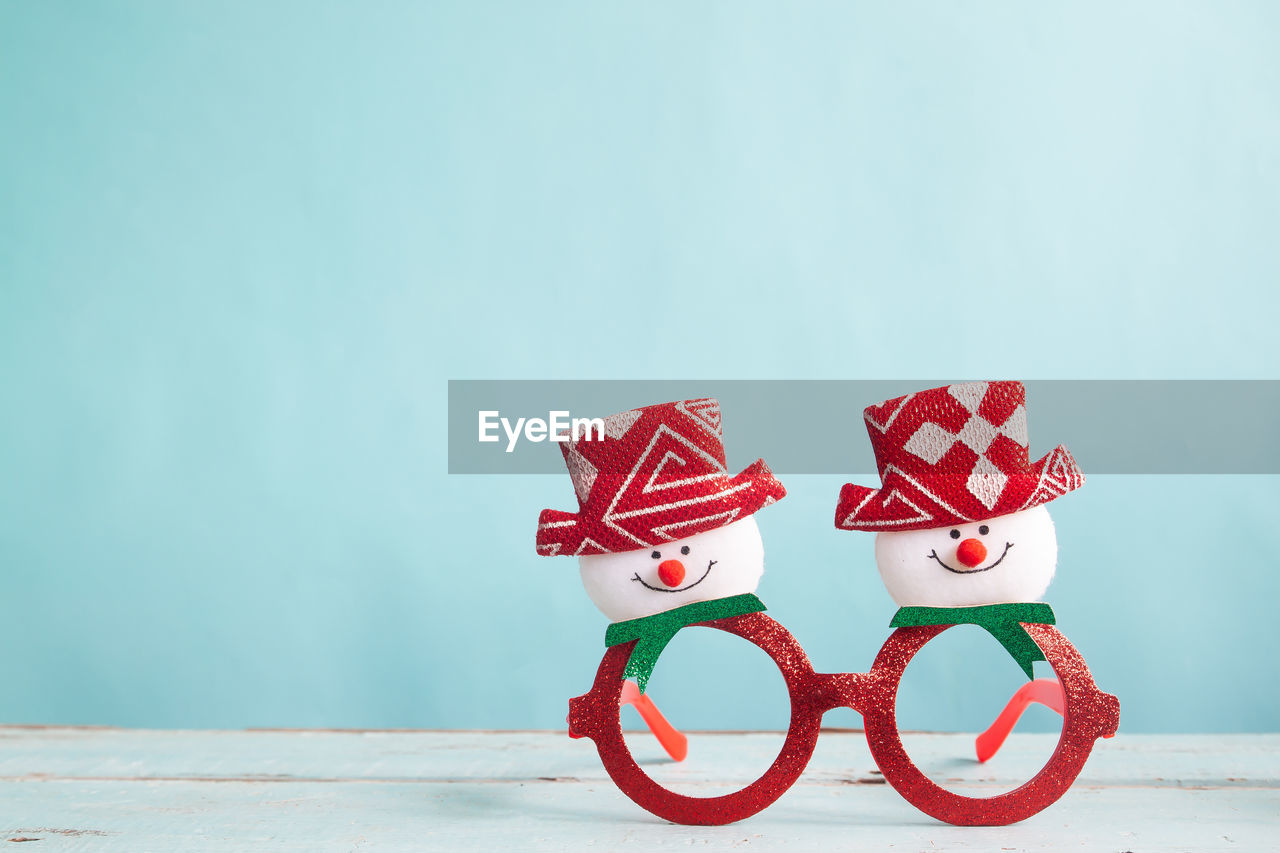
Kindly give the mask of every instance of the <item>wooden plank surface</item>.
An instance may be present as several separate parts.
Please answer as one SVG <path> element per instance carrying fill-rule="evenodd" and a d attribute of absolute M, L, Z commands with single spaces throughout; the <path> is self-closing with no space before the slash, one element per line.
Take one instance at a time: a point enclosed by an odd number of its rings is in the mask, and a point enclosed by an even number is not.
<path fill-rule="evenodd" d="M 881 781 L 860 732 L 825 731 L 806 774 L 777 804 L 753 818 L 729 827 L 695 828 L 668 825 L 636 807 L 613 787 L 589 741 L 570 741 L 563 732 L 193 731 L 0 727 L 0 847 L 26 851 L 158 851 L 547 849 L 672 847 L 704 849 L 1079 850 L 1280 850 L 1280 735 L 1121 736 L 1100 743 L 1076 786 L 1056 805 L 1019 825 L 999 828 L 959 828 L 943 825 L 919 813 Z M 637 736 L 636 752 L 653 774 L 691 793 L 716 793 L 712 780 L 749 780 L 772 760 L 781 738 L 773 733 L 714 733 L 693 736 L 689 763 L 662 762 L 650 738 Z M 985 766 L 974 762 L 966 735 L 913 735 L 913 753 L 974 793 L 1004 790 L 1033 773 L 1052 747 L 1053 735 L 1014 735 L 1002 754 Z"/>

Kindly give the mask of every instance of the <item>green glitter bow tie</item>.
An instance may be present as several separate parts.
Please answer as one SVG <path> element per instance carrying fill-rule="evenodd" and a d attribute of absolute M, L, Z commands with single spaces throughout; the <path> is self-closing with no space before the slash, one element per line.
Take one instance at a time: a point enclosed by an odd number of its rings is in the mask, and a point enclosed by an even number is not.
<path fill-rule="evenodd" d="M 639 689 L 643 693 L 661 652 L 679 630 L 689 625 L 762 611 L 766 609 L 762 601 L 751 592 L 730 597 L 693 603 L 646 617 L 611 624 L 606 631 L 605 644 L 610 647 L 638 639 L 629 659 L 622 677 L 635 680 Z"/>
<path fill-rule="evenodd" d="M 973 624 L 983 627 L 1006 649 L 1030 679 L 1034 678 L 1032 665 L 1035 660 L 1045 660 L 1043 653 L 1027 633 L 1020 623 L 1055 625 L 1055 617 L 1050 605 L 1039 602 L 1026 602 L 967 607 L 904 607 L 899 609 L 890 623 L 890 627 Z"/>

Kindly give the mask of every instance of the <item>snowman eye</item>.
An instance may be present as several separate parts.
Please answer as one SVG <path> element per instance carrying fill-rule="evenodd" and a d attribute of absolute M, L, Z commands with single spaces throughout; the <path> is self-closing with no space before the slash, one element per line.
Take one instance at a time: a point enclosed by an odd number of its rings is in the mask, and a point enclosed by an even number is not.
<path fill-rule="evenodd" d="M 950 532 L 950 537 L 953 539 L 960 539 L 960 531 L 957 529 L 952 529 Z"/>
<path fill-rule="evenodd" d="M 688 555 L 690 552 L 690 547 L 686 545 L 681 548 L 681 555 Z"/>
<path fill-rule="evenodd" d="M 651 558 L 656 559 L 660 559 L 661 555 L 659 551 L 656 550 L 651 553 Z"/>
<path fill-rule="evenodd" d="M 987 535 L 989 532 L 989 527 L 986 525 L 981 525 L 978 529 L 979 535 Z"/>

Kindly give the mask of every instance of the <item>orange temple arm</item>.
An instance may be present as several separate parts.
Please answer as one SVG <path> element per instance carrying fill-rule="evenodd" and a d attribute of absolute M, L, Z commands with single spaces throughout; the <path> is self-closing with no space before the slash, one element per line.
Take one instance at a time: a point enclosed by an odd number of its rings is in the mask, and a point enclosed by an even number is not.
<path fill-rule="evenodd" d="M 989 728 L 977 737 L 975 743 L 978 762 L 984 762 L 995 755 L 1026 709 L 1033 702 L 1044 705 L 1060 715 L 1064 715 L 1064 698 L 1061 684 L 1056 679 L 1036 679 L 1021 686 L 1009 701 L 1006 706 Z"/>
<path fill-rule="evenodd" d="M 661 713 L 653 701 L 647 695 L 640 693 L 637 684 L 627 679 L 623 684 L 619 701 L 619 708 L 629 704 L 633 706 L 670 757 L 676 761 L 684 761 L 688 751 L 687 737 L 674 728 Z M 569 736 L 576 739 L 584 736 L 570 729 Z"/>
<path fill-rule="evenodd" d="M 688 748 L 687 737 L 674 728 L 666 719 L 647 695 L 641 693 L 635 683 L 629 680 L 624 682 L 619 702 L 620 706 L 630 704 L 635 708 L 648 727 L 671 758 L 681 762 L 687 755 Z"/>

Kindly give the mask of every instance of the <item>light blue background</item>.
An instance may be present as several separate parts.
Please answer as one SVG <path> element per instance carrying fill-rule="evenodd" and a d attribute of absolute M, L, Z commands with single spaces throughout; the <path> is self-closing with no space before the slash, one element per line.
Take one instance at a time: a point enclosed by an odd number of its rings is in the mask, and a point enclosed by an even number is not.
<path fill-rule="evenodd" d="M 444 471 L 447 378 L 1275 378 L 1280 240 L 1280 8 L 1270 3 L 664 4 L 5 2 L 0 5 L 0 677 L 0 720 L 167 726 L 557 727 L 570 697 L 589 688 L 605 624 L 580 590 L 573 561 L 534 556 L 537 511 L 574 507 L 568 477 L 448 477 Z M 1050 600 L 1103 687 L 1121 695 L 1125 731 L 1255 731 L 1280 729 L 1274 477 L 1099 477 L 1055 506 L 1063 557 Z M 824 670 L 868 668 L 893 610 L 871 563 L 871 537 L 834 531 L 829 520 L 842 477 L 790 477 L 788 499 L 759 515 L 770 561 L 761 594 Z M 805 425 L 807 440 L 865 442 L 857 423 Z M 940 660 L 919 678 L 964 694 L 972 678 Z M 730 728 L 768 724 L 744 701 L 721 718 Z M 952 723 L 974 725 L 987 713 L 957 698 Z M 984 688 L 1017 684 L 1003 670 L 975 676 Z M 1039 435 L 1031 411 L 1033 451 L 1072 437 Z"/>

